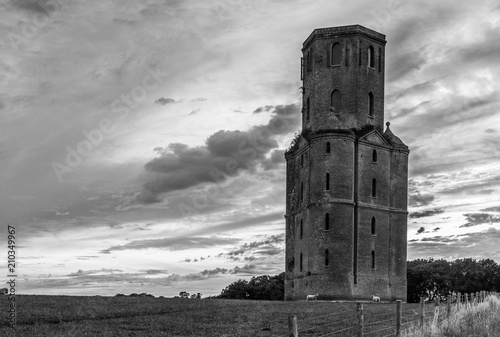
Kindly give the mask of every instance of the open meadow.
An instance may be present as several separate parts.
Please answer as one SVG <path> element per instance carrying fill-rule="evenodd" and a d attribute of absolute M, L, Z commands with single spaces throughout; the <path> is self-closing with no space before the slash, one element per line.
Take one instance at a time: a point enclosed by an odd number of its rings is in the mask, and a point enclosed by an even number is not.
<path fill-rule="evenodd" d="M 181 336 L 287 336 L 288 322 L 288 315 L 297 314 L 300 336 L 319 336 L 328 332 L 352 326 L 356 321 L 356 303 L 308 302 L 303 301 L 293 302 L 209 299 L 179 299 L 144 297 L 59 296 L 16 295 L 17 324 L 15 329 L 8 327 L 8 296 L 0 297 L 1 322 L 0 336 Z M 396 304 L 379 304 L 365 303 L 365 320 L 383 321 L 395 316 Z M 417 310 L 419 304 L 403 304 L 403 312 L 410 314 Z"/>

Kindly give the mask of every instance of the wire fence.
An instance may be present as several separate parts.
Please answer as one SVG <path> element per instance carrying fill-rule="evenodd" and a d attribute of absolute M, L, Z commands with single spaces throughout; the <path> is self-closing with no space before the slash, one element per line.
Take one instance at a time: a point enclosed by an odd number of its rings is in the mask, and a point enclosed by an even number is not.
<path fill-rule="evenodd" d="M 425 327 L 442 325 L 454 312 L 468 306 L 472 306 L 484 301 L 486 297 L 495 293 L 482 291 L 474 293 L 449 295 L 443 304 L 438 300 L 427 302 L 422 298 L 417 308 L 404 309 L 402 301 L 396 301 L 396 305 L 388 303 L 369 305 L 360 302 L 356 303 L 356 309 L 339 311 L 319 316 L 310 317 L 298 320 L 296 315 L 289 315 L 289 337 L 307 336 L 324 337 L 330 336 L 381 337 L 420 336 Z"/>

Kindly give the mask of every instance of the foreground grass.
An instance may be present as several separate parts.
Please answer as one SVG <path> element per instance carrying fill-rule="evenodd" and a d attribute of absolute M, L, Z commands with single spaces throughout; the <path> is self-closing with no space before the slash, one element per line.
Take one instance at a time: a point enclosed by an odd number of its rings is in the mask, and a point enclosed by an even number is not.
<path fill-rule="evenodd" d="M 435 325 L 431 324 L 425 327 L 423 333 L 416 327 L 409 333 L 403 336 L 434 337 L 496 337 L 500 336 L 500 299 L 495 295 L 486 297 L 484 302 L 466 307 L 463 303 L 455 308 L 450 316 L 449 320 L 445 320 L 440 324 Z"/>
<path fill-rule="evenodd" d="M 312 336 L 349 326 L 356 320 L 355 303 L 309 302 L 302 301 L 294 302 L 230 300 L 206 299 L 202 300 L 168 299 L 141 297 L 106 297 L 94 296 L 90 297 L 66 296 L 38 296 L 16 295 L 17 325 L 14 330 L 8 326 L 8 305 L 7 296 L 0 298 L 0 336 L 165 336 L 287 336 L 288 328 L 288 314 L 297 314 L 301 336 Z M 393 317 L 395 310 L 395 304 L 365 304 L 365 317 L 376 314 L 379 321 L 381 311 Z M 419 305 L 404 304 L 406 309 Z M 319 327 L 327 323 L 328 327 Z"/>

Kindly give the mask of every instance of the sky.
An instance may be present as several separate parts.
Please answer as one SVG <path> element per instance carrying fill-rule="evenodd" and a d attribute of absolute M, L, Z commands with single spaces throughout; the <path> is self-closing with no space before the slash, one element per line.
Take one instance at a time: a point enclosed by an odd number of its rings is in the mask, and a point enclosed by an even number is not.
<path fill-rule="evenodd" d="M 242 0 L 187 1 L 131 0 L 74 1 L 70 0 L 6 0 L 0 4 L 0 246 L 7 252 L 8 226 L 15 227 L 17 294 L 110 295 L 137 292 L 171 297 L 182 291 L 215 295 L 232 282 L 261 275 L 275 275 L 284 271 L 285 151 L 300 128 L 300 60 L 302 43 L 315 28 L 359 24 L 386 34 L 385 121 L 391 121 L 391 130 L 410 147 L 409 175 L 408 258 L 491 258 L 500 264 L 500 84 L 500 6 L 497 1 L 468 2 L 421 0 L 364 1 Z M 0 278 L 8 278 L 6 259 L 0 263 Z"/>

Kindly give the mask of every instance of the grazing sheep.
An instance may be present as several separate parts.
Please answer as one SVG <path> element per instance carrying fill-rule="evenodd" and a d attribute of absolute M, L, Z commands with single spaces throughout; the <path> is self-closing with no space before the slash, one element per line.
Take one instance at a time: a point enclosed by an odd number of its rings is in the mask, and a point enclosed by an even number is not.
<path fill-rule="evenodd" d="M 376 303 L 376 302 L 380 302 L 380 297 L 373 295 L 372 296 L 372 301 Z"/>
<path fill-rule="evenodd" d="M 306 300 L 306 301 L 311 300 L 312 300 L 316 301 L 319 295 L 318 294 L 317 292 L 315 295 L 307 295 Z"/>
<path fill-rule="evenodd" d="M 4 294 L 7 295 L 8 293 L 8 289 L 6 288 L 0 288 L 0 294 Z"/>

